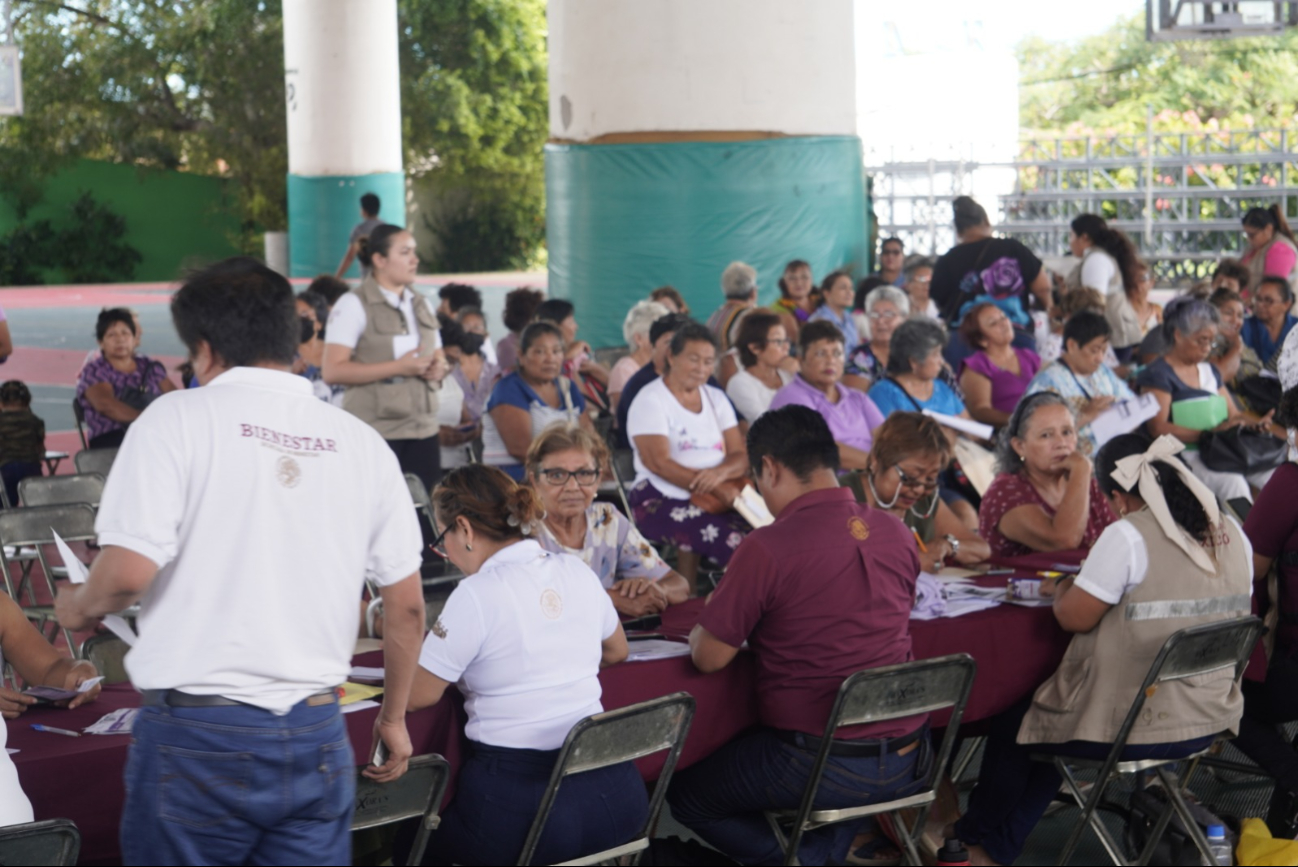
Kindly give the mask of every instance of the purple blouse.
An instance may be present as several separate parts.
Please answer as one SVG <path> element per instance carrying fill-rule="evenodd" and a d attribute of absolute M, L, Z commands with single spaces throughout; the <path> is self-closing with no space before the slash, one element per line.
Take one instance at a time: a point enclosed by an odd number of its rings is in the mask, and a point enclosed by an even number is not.
<path fill-rule="evenodd" d="M 1041 367 L 1041 360 L 1035 352 L 1027 348 L 1013 347 L 1019 362 L 1020 372 L 1017 376 L 1011 372 L 997 367 L 982 350 L 962 360 L 961 375 L 966 369 L 989 378 L 992 386 L 992 407 L 998 411 L 1012 414 L 1031 381 Z"/>
<path fill-rule="evenodd" d="M 872 400 L 865 393 L 838 383 L 839 400 L 836 404 L 830 403 L 823 393 L 811 386 L 799 375 L 777 392 L 770 405 L 771 411 L 790 404 L 802 405 L 817 411 L 824 417 L 836 442 L 867 452 L 872 448 L 872 431 L 884 422 L 884 415 Z"/>
<path fill-rule="evenodd" d="M 95 411 L 84 395 L 88 388 L 100 382 L 110 382 L 115 397 L 119 398 L 127 388 L 142 387 L 155 396 L 161 394 L 161 384 L 167 374 L 163 365 L 144 356 L 134 356 L 136 368 L 134 372 L 128 373 L 119 371 L 101 354 L 82 369 L 76 390 L 76 396 L 84 411 L 88 439 L 126 427 Z"/>

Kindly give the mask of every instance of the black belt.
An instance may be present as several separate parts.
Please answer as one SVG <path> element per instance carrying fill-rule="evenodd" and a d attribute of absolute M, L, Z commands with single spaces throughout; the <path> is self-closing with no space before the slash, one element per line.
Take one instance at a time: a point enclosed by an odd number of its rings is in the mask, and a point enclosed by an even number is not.
<path fill-rule="evenodd" d="M 910 734 L 891 739 L 831 740 L 830 755 L 845 757 L 877 757 L 881 755 L 896 753 L 915 743 L 927 733 L 927 726 L 922 726 Z M 800 732 L 785 730 L 776 730 L 775 734 L 781 741 L 812 752 L 818 752 L 823 742 L 822 738 Z"/>
<path fill-rule="evenodd" d="M 203 695 L 188 693 L 178 690 L 146 690 L 142 692 L 144 706 L 159 707 L 163 706 L 188 708 L 245 706 L 258 707 L 245 702 L 218 695 Z M 318 706 L 337 702 L 337 694 L 333 688 L 312 694 L 305 699 L 308 706 Z"/>

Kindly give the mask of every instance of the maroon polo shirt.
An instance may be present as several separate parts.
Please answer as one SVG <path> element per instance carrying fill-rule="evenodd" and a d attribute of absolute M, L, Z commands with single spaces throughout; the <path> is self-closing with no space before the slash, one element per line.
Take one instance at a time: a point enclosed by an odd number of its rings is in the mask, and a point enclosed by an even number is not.
<path fill-rule="evenodd" d="M 758 660 L 759 721 L 774 728 L 822 735 L 840 683 L 855 671 L 911 660 L 909 624 L 920 566 L 913 535 L 896 517 L 857 503 L 848 488 L 811 491 L 789 504 L 772 525 L 751 532 L 734 553 L 724 577 L 697 622 L 727 645 L 738 647 L 747 639 Z M 841 730 L 840 738 L 892 738 L 914 731 L 924 718 L 911 718 Z"/>

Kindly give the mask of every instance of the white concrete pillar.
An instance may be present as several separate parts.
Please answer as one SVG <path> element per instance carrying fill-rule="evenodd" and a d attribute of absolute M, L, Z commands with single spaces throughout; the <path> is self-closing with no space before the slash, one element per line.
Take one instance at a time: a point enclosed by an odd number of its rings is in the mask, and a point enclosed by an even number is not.
<path fill-rule="evenodd" d="M 367 192 L 380 196 L 380 219 L 405 226 L 405 191 L 401 137 L 401 117 L 396 0 L 283 0 L 283 18 L 289 161 L 288 196 L 291 276 L 310 276 L 335 269 L 346 248 L 351 228 L 361 220 L 359 198 Z"/>

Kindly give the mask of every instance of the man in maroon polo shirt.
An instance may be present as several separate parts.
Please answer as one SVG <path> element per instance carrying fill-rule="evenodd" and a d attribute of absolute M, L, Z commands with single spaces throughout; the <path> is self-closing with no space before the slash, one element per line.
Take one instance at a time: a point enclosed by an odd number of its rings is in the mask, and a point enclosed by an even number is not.
<path fill-rule="evenodd" d="M 668 796 L 673 816 L 713 846 L 743 864 L 781 863 L 782 853 L 762 811 L 798 807 L 835 697 L 844 679 L 857 671 L 911 660 L 909 621 L 920 566 L 913 536 L 895 517 L 856 503 L 850 491 L 837 485 L 838 449 L 823 417 L 807 407 L 792 405 L 761 415 L 748 432 L 748 457 L 761 493 L 777 521 L 750 534 L 741 544 L 690 637 L 693 662 L 703 673 L 728 666 L 746 640 L 758 659 L 759 728 L 737 738 L 705 760 L 675 775 Z M 931 761 L 925 717 L 841 729 L 832 749 L 815 806 L 820 809 L 847 807 L 903 796 L 922 789 Z M 803 835 L 798 858 L 803 864 L 842 863 L 858 828 L 847 822 Z"/>

